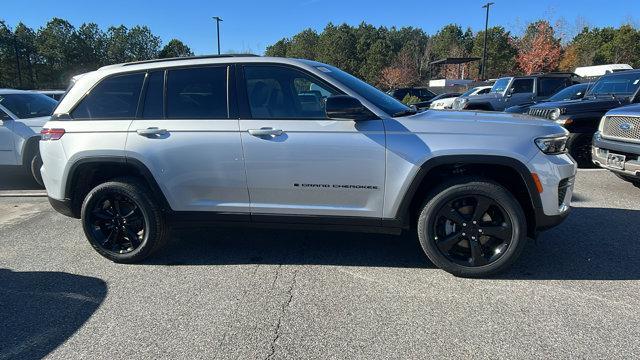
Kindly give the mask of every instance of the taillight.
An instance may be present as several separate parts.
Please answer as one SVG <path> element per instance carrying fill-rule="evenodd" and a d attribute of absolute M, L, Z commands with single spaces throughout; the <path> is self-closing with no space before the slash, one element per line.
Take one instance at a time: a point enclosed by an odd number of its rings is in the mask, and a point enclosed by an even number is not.
<path fill-rule="evenodd" d="M 50 129 L 46 128 L 41 130 L 40 135 L 41 133 L 41 140 L 44 141 L 54 140 L 58 140 L 65 134 L 65 130 L 63 129 L 54 129 L 56 128 Z"/>

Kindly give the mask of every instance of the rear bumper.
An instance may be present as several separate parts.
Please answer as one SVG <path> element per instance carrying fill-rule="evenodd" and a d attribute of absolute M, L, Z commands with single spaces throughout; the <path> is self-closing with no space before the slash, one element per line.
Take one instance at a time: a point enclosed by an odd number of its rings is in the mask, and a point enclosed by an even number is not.
<path fill-rule="evenodd" d="M 61 200 L 55 199 L 51 197 L 47 197 L 53 209 L 62 214 L 66 216 L 75 218 L 79 218 L 80 217 L 76 214 L 74 212 L 71 204 L 71 200 L 67 199 Z"/>

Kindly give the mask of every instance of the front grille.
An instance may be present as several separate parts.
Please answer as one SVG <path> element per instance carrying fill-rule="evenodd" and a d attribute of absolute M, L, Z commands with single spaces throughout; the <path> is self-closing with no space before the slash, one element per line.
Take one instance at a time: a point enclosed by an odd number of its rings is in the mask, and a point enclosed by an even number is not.
<path fill-rule="evenodd" d="M 640 117 L 632 116 L 621 116 L 613 115 L 611 116 L 607 116 L 604 120 L 602 136 L 605 137 L 633 140 L 640 143 Z"/>
<path fill-rule="evenodd" d="M 555 109 L 535 108 L 530 108 L 528 112 L 528 115 L 545 118 L 550 119 L 551 112 L 552 113 Z"/>
<path fill-rule="evenodd" d="M 574 180 L 574 177 L 571 177 L 563 179 L 559 182 L 558 189 L 558 206 L 560 207 L 564 204 L 564 200 L 568 190 L 573 184 Z"/>

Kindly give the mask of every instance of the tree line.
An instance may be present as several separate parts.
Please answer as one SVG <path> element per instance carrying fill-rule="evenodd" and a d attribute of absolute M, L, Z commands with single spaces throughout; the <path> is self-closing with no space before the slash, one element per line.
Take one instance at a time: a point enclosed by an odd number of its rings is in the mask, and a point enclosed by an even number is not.
<path fill-rule="evenodd" d="M 337 66 L 383 89 L 423 84 L 430 78 L 464 78 L 479 79 L 480 63 L 476 62 L 460 65 L 428 66 L 431 61 L 452 57 L 482 57 L 484 31 L 473 32 L 470 28 L 464 29 L 456 24 L 446 25 L 435 34 L 429 35 L 419 28 L 409 27 L 377 27 L 364 22 L 357 26 L 328 24 L 320 33 L 312 29 L 306 29 L 289 38 L 284 38 L 267 47 L 266 55 L 304 58 L 316 60 Z M 517 36 L 500 26 L 490 27 L 487 32 L 487 79 L 507 75 L 554 71 L 573 71 L 576 67 L 612 63 L 626 63 L 636 68 L 640 66 L 640 31 L 630 24 L 601 28 L 585 26 L 571 39 L 561 39 L 563 30 L 560 25 L 553 26 L 546 19 L 528 23 L 522 35 Z"/>
<path fill-rule="evenodd" d="M 178 39 L 173 39 L 163 46 L 160 37 L 154 35 L 147 26 L 136 26 L 129 28 L 123 25 L 110 27 L 105 31 L 94 23 L 85 23 L 77 28 L 64 19 L 54 18 L 45 25 L 35 30 L 22 23 L 17 24 L 13 29 L 0 19 L 0 88 L 4 87 L 30 89 L 50 89 L 65 88 L 70 78 L 77 74 L 94 70 L 105 65 L 132 61 L 194 55 L 188 47 Z"/>

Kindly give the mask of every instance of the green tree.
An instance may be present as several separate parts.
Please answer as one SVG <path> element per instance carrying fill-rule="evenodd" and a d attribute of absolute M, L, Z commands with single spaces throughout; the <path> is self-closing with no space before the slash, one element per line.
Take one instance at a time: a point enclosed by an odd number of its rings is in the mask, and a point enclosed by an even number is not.
<path fill-rule="evenodd" d="M 126 26 L 122 25 L 115 27 L 114 25 L 107 30 L 106 55 L 107 63 L 121 63 L 133 60 L 128 52 L 128 30 Z"/>
<path fill-rule="evenodd" d="M 94 23 L 81 24 L 76 33 L 75 42 L 75 51 L 78 57 L 77 67 L 73 70 L 80 73 L 90 71 L 107 64 L 106 56 L 107 54 L 107 35 Z"/>
<path fill-rule="evenodd" d="M 329 23 L 319 37 L 318 42 L 318 49 L 317 56 L 318 60 L 338 67 L 346 71 L 355 75 L 360 75 L 360 69 L 356 51 L 357 41 L 353 28 L 346 24 L 338 26 Z"/>
<path fill-rule="evenodd" d="M 38 55 L 40 59 L 38 74 L 39 80 L 39 87 L 53 88 L 58 84 L 62 84 L 66 83 L 69 77 L 72 76 L 78 62 L 78 58 L 75 47 L 75 28 L 68 21 L 58 18 L 54 18 L 46 24 L 44 28 L 39 29 L 37 33 L 36 44 Z"/>
<path fill-rule="evenodd" d="M 159 53 L 159 58 L 163 58 L 184 57 L 192 56 L 194 55 L 190 48 L 181 41 L 177 39 L 172 39 L 165 45 Z"/>
<path fill-rule="evenodd" d="M 287 57 L 315 60 L 318 57 L 316 52 L 319 36 L 315 30 L 310 29 L 306 29 L 292 37 L 288 45 L 286 52 Z"/>
<path fill-rule="evenodd" d="M 135 26 L 129 30 L 126 37 L 127 45 L 127 53 L 131 61 L 137 61 L 157 58 L 159 54 L 161 42 L 161 38 L 153 34 L 147 26 Z"/>
<path fill-rule="evenodd" d="M 266 56 L 277 57 L 285 57 L 287 56 L 287 52 L 290 45 L 290 40 L 286 38 L 284 38 L 269 46 L 267 46 L 265 53 Z"/>
<path fill-rule="evenodd" d="M 488 28 L 487 35 L 487 66 L 485 73 L 488 78 L 495 78 L 506 75 L 512 74 L 515 68 L 515 58 L 517 54 L 517 48 L 515 47 L 513 39 L 510 33 L 500 26 Z M 484 43 L 484 31 L 479 31 L 475 36 L 472 51 L 472 55 L 481 58 L 483 53 Z M 475 68 L 479 69 L 478 63 Z"/>

